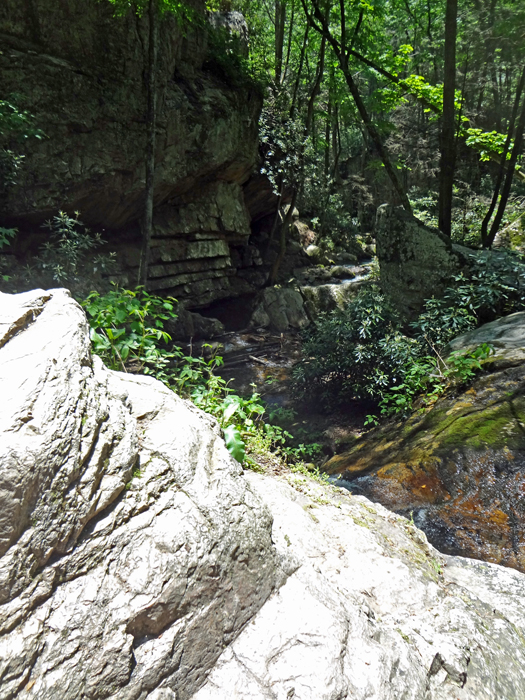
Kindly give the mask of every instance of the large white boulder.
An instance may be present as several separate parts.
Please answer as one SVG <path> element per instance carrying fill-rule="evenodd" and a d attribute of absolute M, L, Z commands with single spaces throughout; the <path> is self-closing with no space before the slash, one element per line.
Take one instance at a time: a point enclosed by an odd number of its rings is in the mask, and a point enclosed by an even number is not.
<path fill-rule="evenodd" d="M 201 685 L 223 648 L 263 604 L 281 576 L 272 542 L 269 512 L 253 494 L 238 465 L 227 452 L 216 422 L 151 378 L 109 372 L 91 353 L 86 319 L 80 307 L 62 290 L 0 297 L 0 535 L 0 699 L 15 698 L 143 698 L 165 681 L 185 698 Z"/>
<path fill-rule="evenodd" d="M 346 697 L 358 700 L 489 700 L 525 697 L 525 644 L 523 640 L 525 617 L 522 602 L 525 591 L 525 575 L 493 564 L 440 555 L 413 524 L 362 497 L 327 489 L 299 476 L 288 478 L 294 486 L 252 473 L 247 478 L 273 514 L 272 538 L 283 557 L 291 557 L 296 566 L 284 586 L 275 592 L 239 637 L 222 655 L 205 685 L 191 700 L 289 700 L 338 700 Z"/>
<path fill-rule="evenodd" d="M 497 566 L 438 554 L 414 525 L 365 499 L 297 475 L 270 477 L 243 471 L 226 450 L 217 423 L 153 379 L 108 371 L 90 352 L 86 320 L 81 309 L 64 290 L 40 291 L 0 299 L 0 699 L 223 700 L 331 700 L 342 699 L 485 700 L 525 698 L 525 616 L 523 609 L 525 575 Z"/>

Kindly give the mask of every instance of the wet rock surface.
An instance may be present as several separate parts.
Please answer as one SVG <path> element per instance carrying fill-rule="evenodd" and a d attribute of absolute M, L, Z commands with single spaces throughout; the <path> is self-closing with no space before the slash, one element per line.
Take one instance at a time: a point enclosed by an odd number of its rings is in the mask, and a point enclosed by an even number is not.
<path fill-rule="evenodd" d="M 424 530 L 432 543 L 442 551 L 486 560 L 525 570 L 525 377 L 523 365 L 483 375 L 457 396 L 444 397 L 422 415 L 417 413 L 405 423 L 390 423 L 364 436 L 347 452 L 332 459 L 326 466 L 331 474 L 341 474 L 350 489 L 409 517 Z"/>
<path fill-rule="evenodd" d="M 0 296 L 0 441 L 0 498 L 2 504 L 0 574 L 0 699 L 75 700 L 93 698 L 157 700 L 255 698 L 335 700 L 342 697 L 486 700 L 524 697 L 525 631 L 521 603 L 525 588 L 524 575 L 500 567 L 441 556 L 410 522 L 366 500 L 290 472 L 279 478 L 244 472 L 227 452 L 216 422 L 151 378 L 110 372 L 90 352 L 87 324 L 83 312 L 64 290 L 36 291 L 24 295 Z"/>

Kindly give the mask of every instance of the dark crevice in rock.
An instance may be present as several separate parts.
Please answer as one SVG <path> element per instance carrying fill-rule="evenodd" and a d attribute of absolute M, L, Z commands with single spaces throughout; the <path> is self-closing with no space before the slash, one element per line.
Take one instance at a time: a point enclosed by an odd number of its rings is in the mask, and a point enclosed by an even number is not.
<path fill-rule="evenodd" d="M 40 306 L 34 306 L 28 310 L 7 328 L 7 330 L 3 332 L 0 338 L 0 349 L 16 336 L 24 331 L 32 325 L 43 311 L 46 303 L 51 297 L 49 296 L 43 296 L 33 302 L 35 303 L 40 303 Z"/>

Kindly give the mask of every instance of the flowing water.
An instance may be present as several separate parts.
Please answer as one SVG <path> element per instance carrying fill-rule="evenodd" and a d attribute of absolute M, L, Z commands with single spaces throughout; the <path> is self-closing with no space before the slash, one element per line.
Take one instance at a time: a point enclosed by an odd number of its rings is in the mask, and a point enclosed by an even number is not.
<path fill-rule="evenodd" d="M 331 481 L 409 518 L 426 533 L 430 542 L 444 553 L 471 557 L 502 564 L 525 571 L 525 457 L 508 456 L 505 452 L 462 452 L 456 450 L 455 454 L 417 464 L 402 464 L 395 468 L 358 475 L 350 480 L 332 477 Z M 350 402 L 345 411 L 332 415 L 323 414 L 311 406 L 297 406 L 291 398 L 291 381 L 293 366 L 301 358 L 301 343 L 298 333 L 276 334 L 266 330 L 231 330 L 218 340 L 225 363 L 220 372 L 234 390 L 244 395 L 250 394 L 255 388 L 270 406 L 295 409 L 295 422 L 287 426 L 292 432 L 298 429 L 311 438 L 307 441 L 324 443 L 326 457 L 330 457 L 361 432 L 365 415 L 372 410 L 361 402 Z M 323 280 L 305 279 L 302 283 L 318 287 L 360 285 L 369 272 L 348 265 L 349 277 L 323 284 Z M 230 320 L 236 315 L 229 311 Z"/>

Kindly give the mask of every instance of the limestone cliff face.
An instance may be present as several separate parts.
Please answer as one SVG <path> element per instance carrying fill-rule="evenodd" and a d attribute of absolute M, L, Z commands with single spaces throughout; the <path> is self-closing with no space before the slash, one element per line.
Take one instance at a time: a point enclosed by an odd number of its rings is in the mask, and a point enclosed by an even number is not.
<path fill-rule="evenodd" d="M 47 138 L 29 143 L 17 185 L 10 189 L 2 213 L 20 225 L 37 224 L 61 209 L 80 211 L 82 220 L 93 227 L 104 228 L 110 241 L 115 230 L 126 243 L 138 237 L 138 223 L 143 206 L 146 93 L 144 78 L 148 39 L 147 19 L 130 14 L 123 18 L 114 18 L 109 2 L 93 0 L 3 0 L 0 9 L 0 95 L 20 94 L 21 104 L 35 115 Z M 151 287 L 191 299 L 197 304 L 250 290 L 250 283 L 229 285 L 237 270 L 231 265 L 230 244 L 245 245 L 250 231 L 250 220 L 241 189 L 253 170 L 257 152 L 257 122 L 262 99 L 255 89 L 237 80 L 234 86 L 208 51 L 203 0 L 191 0 L 197 16 L 202 16 L 202 25 L 182 29 L 173 18 L 165 17 L 161 23 L 158 83 L 159 87 L 155 199 L 157 209 Z M 132 246 L 125 259 L 131 267 L 137 262 Z M 253 254 L 246 265 L 254 266 Z"/>

